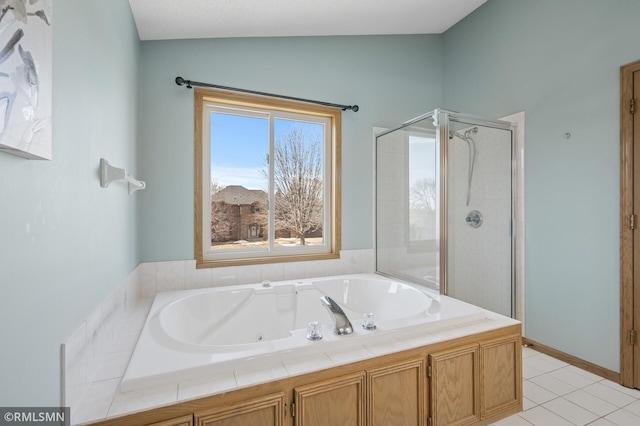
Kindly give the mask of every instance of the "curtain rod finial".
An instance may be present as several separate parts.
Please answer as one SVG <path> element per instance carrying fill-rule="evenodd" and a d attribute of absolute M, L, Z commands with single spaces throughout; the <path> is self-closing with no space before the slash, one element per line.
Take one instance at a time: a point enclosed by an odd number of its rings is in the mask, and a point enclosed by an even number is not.
<path fill-rule="evenodd" d="M 186 88 L 190 89 L 192 88 L 190 80 L 185 80 L 181 77 L 179 76 L 175 78 L 175 81 L 177 85 L 182 86 L 186 84 Z"/>

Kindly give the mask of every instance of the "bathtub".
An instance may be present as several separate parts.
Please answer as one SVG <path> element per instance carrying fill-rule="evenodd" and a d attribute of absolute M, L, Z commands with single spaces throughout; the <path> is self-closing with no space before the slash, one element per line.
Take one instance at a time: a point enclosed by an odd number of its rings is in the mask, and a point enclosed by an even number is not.
<path fill-rule="evenodd" d="M 445 328 L 483 319 L 486 313 L 483 309 L 440 295 L 434 291 L 374 274 L 357 274 L 321 278 L 160 293 L 155 298 L 120 385 L 120 390 L 124 392 L 201 377 L 231 370 L 240 365 L 338 349 L 343 350 L 399 339 L 413 334 L 433 332 Z M 352 323 L 354 332 L 348 335 L 340 336 L 332 334 L 333 319 L 319 300 L 324 295 L 331 297 L 339 304 Z M 314 341 L 307 339 L 309 322 L 320 323 L 322 339 Z M 376 327 L 373 331 L 362 328 L 365 313 L 373 313 Z"/>

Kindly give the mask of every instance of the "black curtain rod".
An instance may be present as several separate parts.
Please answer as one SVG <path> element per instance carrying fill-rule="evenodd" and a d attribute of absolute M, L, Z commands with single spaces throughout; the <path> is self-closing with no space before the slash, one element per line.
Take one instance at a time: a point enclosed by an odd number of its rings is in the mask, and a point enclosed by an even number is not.
<path fill-rule="evenodd" d="M 181 77 L 176 77 L 175 81 L 177 85 L 182 86 L 186 85 L 186 88 L 191 89 L 193 86 L 208 87 L 258 95 L 273 97 L 284 99 L 317 104 L 325 106 L 341 108 L 343 111 L 347 110 L 351 110 L 356 113 L 359 109 L 358 105 L 346 105 L 330 103 L 319 101 L 293 97 L 262 92 L 244 89 L 230 87 L 199 82 L 185 79 Z"/>

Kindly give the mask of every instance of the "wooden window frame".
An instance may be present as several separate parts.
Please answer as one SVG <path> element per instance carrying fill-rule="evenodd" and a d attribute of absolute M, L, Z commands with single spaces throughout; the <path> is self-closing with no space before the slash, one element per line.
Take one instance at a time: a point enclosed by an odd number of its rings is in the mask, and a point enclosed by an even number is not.
<path fill-rule="evenodd" d="M 302 261 L 339 259 L 341 244 L 341 109 L 307 103 L 227 91 L 195 88 L 194 141 L 194 171 L 194 252 L 197 268 L 206 268 Z M 329 239 L 327 252 L 303 254 L 302 253 L 286 254 L 269 252 L 253 257 L 222 258 L 218 259 L 205 255 L 204 242 L 209 237 L 205 236 L 203 228 L 205 197 L 208 201 L 209 183 L 204 183 L 204 144 L 210 141 L 204 141 L 205 103 L 211 103 L 241 107 L 259 108 L 328 118 L 330 122 L 331 142 L 329 163 L 331 168 L 330 182 L 325 182 L 325 187 L 330 190 L 329 205 L 324 207 L 329 210 L 330 232 L 325 237 Z"/>

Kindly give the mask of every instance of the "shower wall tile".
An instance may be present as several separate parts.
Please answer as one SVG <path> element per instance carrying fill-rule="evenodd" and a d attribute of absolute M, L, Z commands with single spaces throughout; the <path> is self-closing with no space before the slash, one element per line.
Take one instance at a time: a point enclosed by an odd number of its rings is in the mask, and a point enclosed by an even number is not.
<path fill-rule="evenodd" d="M 100 368 L 93 380 L 97 382 L 114 379 L 118 379 L 122 377 L 126 369 L 131 354 L 126 352 L 111 352 L 103 355 L 101 361 Z"/>
<path fill-rule="evenodd" d="M 116 393 L 108 412 L 108 416 L 113 416 L 134 411 L 139 411 L 151 408 L 157 406 L 164 405 L 175 402 L 177 398 L 177 384 L 175 385 L 162 386 L 125 393 Z"/>
<path fill-rule="evenodd" d="M 185 287 L 185 261 L 169 261 L 165 262 L 160 262 L 156 263 L 156 288 L 157 292 L 183 290 Z"/>
<path fill-rule="evenodd" d="M 216 287 L 232 285 L 241 284 L 238 280 L 238 274 L 237 267 L 223 267 L 221 268 L 212 268 L 213 287 Z"/>
<path fill-rule="evenodd" d="M 449 280 L 449 294 L 458 298 L 494 311 L 509 315 L 511 307 L 510 298 L 510 274 L 504 271 L 510 271 L 511 240 L 509 234 L 511 214 L 511 150 L 506 148 L 505 131 L 482 127 L 473 137 L 477 149 L 473 177 L 471 184 L 469 206 L 466 205 L 468 188 L 469 156 L 469 146 L 461 141 L 449 144 L 449 228 L 448 242 Z M 470 210 L 479 210 L 485 219 L 479 228 L 471 228 L 465 219 Z"/>
<path fill-rule="evenodd" d="M 83 399 L 83 404 L 79 409 L 74 411 L 73 417 L 73 423 L 80 424 L 92 421 L 106 417 L 108 411 L 120 382 L 119 378 L 117 379 L 97 381 L 90 385 Z"/>
<path fill-rule="evenodd" d="M 340 266 L 338 263 L 329 263 L 332 261 L 323 261 L 319 262 L 315 261 L 309 261 L 303 262 L 304 272 L 304 278 L 309 278 L 333 275 L 339 274 Z"/>
<path fill-rule="evenodd" d="M 262 265 L 248 265 L 246 266 L 238 267 L 237 272 L 237 284 L 241 284 L 260 283 L 262 280 Z"/>
<path fill-rule="evenodd" d="M 213 283 L 213 274 L 211 268 L 206 268 L 196 269 L 196 260 L 189 260 L 185 262 L 185 289 L 190 289 L 205 288 L 212 287 Z"/>
<path fill-rule="evenodd" d="M 72 418 L 76 409 L 93 382 L 100 377 L 105 355 L 113 351 L 115 337 L 127 322 L 126 312 L 134 307 L 131 301 L 138 291 L 136 287 L 138 273 L 136 269 L 83 321 L 72 335 L 61 345 L 62 373 L 62 406 L 70 406 Z"/>
<path fill-rule="evenodd" d="M 335 363 L 324 353 L 318 353 L 316 354 L 308 354 L 304 356 L 298 357 L 283 361 L 283 363 L 289 375 L 294 375 L 307 373 L 313 371 L 335 367 Z"/>
<path fill-rule="evenodd" d="M 178 385 L 178 400 L 191 399 L 212 394 L 218 392 L 231 390 L 237 387 L 236 379 L 233 373 L 229 372 L 214 376 L 181 381 Z"/>
<path fill-rule="evenodd" d="M 291 262 L 287 263 L 283 263 L 283 267 L 284 277 L 285 280 L 292 280 L 306 277 L 305 276 L 305 267 L 304 262 Z"/>
<path fill-rule="evenodd" d="M 360 272 L 367 273 L 375 273 L 375 249 L 362 249 L 361 252 L 360 266 L 361 270 Z"/>
<path fill-rule="evenodd" d="M 86 348 L 87 378 L 92 378 L 96 375 L 100 365 L 100 359 L 102 354 L 106 347 L 104 340 L 104 335 L 100 331 L 100 326 L 102 319 L 102 309 L 97 309 L 86 319 Z"/>
<path fill-rule="evenodd" d="M 353 250 L 349 251 L 345 251 L 341 252 L 341 258 L 343 265 L 345 274 L 356 273 L 360 272 L 360 266 L 362 259 L 362 253 L 358 250 Z"/>
<path fill-rule="evenodd" d="M 242 387 L 257 383 L 262 383 L 287 377 L 289 374 L 286 368 L 282 362 L 276 362 L 271 365 L 264 365 L 257 368 L 248 368 L 236 370 L 234 372 L 235 378 L 238 386 Z"/>
<path fill-rule="evenodd" d="M 262 265 L 262 280 L 275 281 L 280 281 L 284 280 L 284 263 L 276 263 L 274 264 L 268 264 Z"/>
<path fill-rule="evenodd" d="M 137 285 L 139 298 L 142 299 L 152 297 L 157 293 L 156 284 L 157 271 L 156 271 L 156 263 L 141 263 L 136 269 L 136 279 L 135 284 Z"/>
<path fill-rule="evenodd" d="M 114 300 L 113 323 L 114 328 L 119 329 L 123 326 L 125 322 L 126 304 L 126 296 L 125 287 L 121 284 L 113 293 Z"/>
<path fill-rule="evenodd" d="M 69 339 L 62 344 L 62 364 L 63 378 L 62 383 L 63 387 L 62 392 L 62 406 L 69 406 L 73 407 L 79 403 L 89 385 L 86 368 L 87 362 L 86 351 L 86 322 L 83 322 L 74 332 Z"/>

